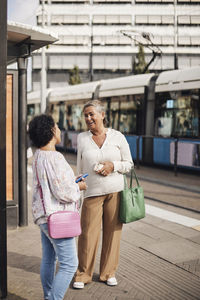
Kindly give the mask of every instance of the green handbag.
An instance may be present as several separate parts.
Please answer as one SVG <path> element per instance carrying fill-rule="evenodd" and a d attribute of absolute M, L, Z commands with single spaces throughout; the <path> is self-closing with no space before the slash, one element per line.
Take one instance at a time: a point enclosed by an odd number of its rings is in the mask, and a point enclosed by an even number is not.
<path fill-rule="evenodd" d="M 125 223 L 129 223 L 135 221 L 136 221 L 145 217 L 145 209 L 144 196 L 143 189 L 139 184 L 139 182 L 135 172 L 133 168 L 131 171 L 130 187 L 128 188 L 126 175 L 124 175 L 124 190 L 120 192 L 120 205 L 119 216 L 120 222 Z M 133 174 L 133 172 L 135 177 L 137 185 L 136 187 L 132 187 Z"/>

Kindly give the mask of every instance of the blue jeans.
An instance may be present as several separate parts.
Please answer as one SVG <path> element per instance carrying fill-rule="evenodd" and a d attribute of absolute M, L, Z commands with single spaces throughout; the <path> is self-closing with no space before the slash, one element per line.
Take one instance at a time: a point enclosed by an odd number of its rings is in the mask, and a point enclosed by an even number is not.
<path fill-rule="evenodd" d="M 47 224 L 40 225 L 42 246 L 42 259 L 40 269 L 40 273 L 44 294 L 44 298 L 50 300 L 62 300 L 73 277 L 77 269 L 78 263 L 77 252 L 76 247 L 75 238 L 55 239 L 50 238 L 48 232 L 48 228 Z M 57 257 L 59 262 L 59 268 L 57 273 L 55 275 L 56 267 L 56 261 Z"/>

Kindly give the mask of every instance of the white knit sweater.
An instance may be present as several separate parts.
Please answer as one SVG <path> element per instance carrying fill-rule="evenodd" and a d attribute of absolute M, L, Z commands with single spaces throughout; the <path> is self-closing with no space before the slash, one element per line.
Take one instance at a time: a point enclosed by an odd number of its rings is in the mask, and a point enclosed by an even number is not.
<path fill-rule="evenodd" d="M 77 164 L 77 168 L 78 174 L 83 173 L 88 173 L 89 175 L 86 180 L 88 187 L 86 191 L 84 191 L 84 198 L 89 197 L 117 192 L 121 191 L 124 187 L 124 183 L 123 174 L 129 172 L 133 165 L 133 163 L 130 151 L 129 146 L 123 134 L 113 129 L 108 128 L 105 141 L 101 148 L 99 148 L 92 138 L 92 133 L 89 131 L 78 134 L 78 147 Z M 104 162 L 105 161 L 109 161 L 113 162 L 114 166 L 114 170 L 112 173 L 105 177 L 95 173 L 94 166 L 98 163 Z"/>

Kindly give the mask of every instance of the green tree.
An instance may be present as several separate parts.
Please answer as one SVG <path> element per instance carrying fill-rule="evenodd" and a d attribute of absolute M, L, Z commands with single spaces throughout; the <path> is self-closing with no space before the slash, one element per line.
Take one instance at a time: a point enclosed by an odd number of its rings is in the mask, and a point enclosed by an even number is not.
<path fill-rule="evenodd" d="M 79 75 L 79 70 L 78 66 L 74 66 L 74 68 L 69 71 L 70 76 L 69 77 L 69 84 L 72 85 L 78 84 L 81 83 L 80 74 Z"/>
<path fill-rule="evenodd" d="M 134 62 L 134 74 L 140 74 L 144 73 L 145 67 L 147 66 L 147 64 L 145 60 L 144 48 L 143 45 L 139 44 L 138 48 L 139 48 L 137 55 L 136 53 L 136 58 Z M 148 73 L 148 69 L 147 71 L 145 73 Z"/>

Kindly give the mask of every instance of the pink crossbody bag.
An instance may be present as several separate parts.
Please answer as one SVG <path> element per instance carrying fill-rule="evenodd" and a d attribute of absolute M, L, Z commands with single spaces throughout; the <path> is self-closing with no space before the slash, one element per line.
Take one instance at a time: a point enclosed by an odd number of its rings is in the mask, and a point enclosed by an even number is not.
<path fill-rule="evenodd" d="M 48 232 L 50 237 L 55 239 L 64 238 L 69 238 L 79 236 L 81 233 L 80 215 L 79 212 L 75 211 L 57 211 L 59 212 L 55 212 L 48 216 L 47 222 L 48 224 Z M 40 194 L 40 196 L 42 203 L 44 211 L 45 216 L 46 215 L 46 211 L 44 203 L 43 195 L 41 186 L 39 180 L 37 169 L 37 160 L 35 163 L 36 173 Z"/>

